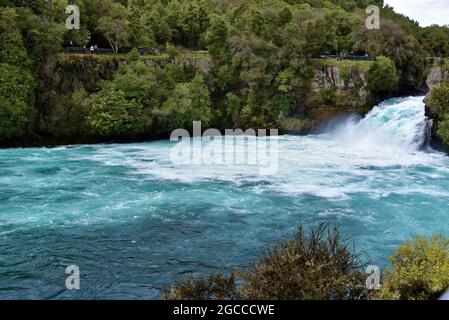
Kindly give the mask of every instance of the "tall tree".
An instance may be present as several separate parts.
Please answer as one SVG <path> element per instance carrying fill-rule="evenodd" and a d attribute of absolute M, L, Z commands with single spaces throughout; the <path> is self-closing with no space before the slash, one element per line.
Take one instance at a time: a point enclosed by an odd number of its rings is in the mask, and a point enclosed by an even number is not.
<path fill-rule="evenodd" d="M 120 48 L 128 43 L 128 21 L 127 10 L 122 4 L 113 2 L 107 15 L 101 17 L 98 21 L 98 25 L 97 29 L 102 33 L 109 43 L 114 53 L 118 53 Z"/>

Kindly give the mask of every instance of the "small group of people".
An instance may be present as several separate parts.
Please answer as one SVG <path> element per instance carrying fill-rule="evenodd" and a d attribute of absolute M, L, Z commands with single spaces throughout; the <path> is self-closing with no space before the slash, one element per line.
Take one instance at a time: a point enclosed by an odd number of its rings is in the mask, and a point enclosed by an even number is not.
<path fill-rule="evenodd" d="M 339 53 L 335 54 L 331 54 L 328 52 L 324 55 L 320 57 L 322 57 L 326 59 L 335 59 L 339 61 L 344 60 L 370 60 L 371 58 L 367 53 L 364 55 L 357 55 L 353 52 L 352 51 L 349 55 L 344 52 Z"/>
<path fill-rule="evenodd" d="M 91 45 L 90 48 L 90 53 L 93 54 L 97 54 L 98 52 L 98 46 L 96 45 Z"/>

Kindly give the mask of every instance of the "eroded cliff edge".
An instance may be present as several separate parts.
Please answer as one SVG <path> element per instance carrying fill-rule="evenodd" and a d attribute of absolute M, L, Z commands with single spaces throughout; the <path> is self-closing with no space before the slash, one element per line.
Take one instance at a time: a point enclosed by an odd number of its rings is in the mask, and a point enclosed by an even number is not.
<path fill-rule="evenodd" d="M 438 129 L 445 115 L 440 113 L 435 106 L 432 106 L 431 97 L 432 93 L 432 89 L 436 86 L 449 82 L 449 61 L 445 59 L 435 59 L 434 63 L 429 72 L 426 83 L 429 90 L 425 100 L 426 104 L 426 116 L 433 120 L 432 133 L 431 139 L 433 147 L 447 151 L 449 150 L 449 145 L 443 141 L 442 137 L 438 133 Z"/>

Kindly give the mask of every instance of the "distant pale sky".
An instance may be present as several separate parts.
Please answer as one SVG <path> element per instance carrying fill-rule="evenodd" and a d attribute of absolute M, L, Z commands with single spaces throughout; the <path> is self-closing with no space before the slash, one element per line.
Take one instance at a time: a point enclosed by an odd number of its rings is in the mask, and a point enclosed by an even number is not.
<path fill-rule="evenodd" d="M 449 25 L 449 0 L 385 0 L 384 2 L 394 8 L 396 12 L 401 13 L 419 22 L 421 26 L 428 26 L 434 24 L 445 25 Z"/>

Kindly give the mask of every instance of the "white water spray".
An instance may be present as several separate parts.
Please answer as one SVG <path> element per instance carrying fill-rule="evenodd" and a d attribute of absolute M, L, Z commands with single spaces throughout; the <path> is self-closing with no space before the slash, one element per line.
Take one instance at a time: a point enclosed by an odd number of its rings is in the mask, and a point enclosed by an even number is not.
<path fill-rule="evenodd" d="M 398 98 L 387 100 L 376 107 L 361 120 L 352 117 L 328 133 L 348 144 L 355 147 L 388 149 L 394 148 L 412 152 L 427 147 L 432 121 L 425 116 L 425 105 L 423 101 L 424 97 L 409 97 L 405 98 Z"/>

